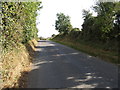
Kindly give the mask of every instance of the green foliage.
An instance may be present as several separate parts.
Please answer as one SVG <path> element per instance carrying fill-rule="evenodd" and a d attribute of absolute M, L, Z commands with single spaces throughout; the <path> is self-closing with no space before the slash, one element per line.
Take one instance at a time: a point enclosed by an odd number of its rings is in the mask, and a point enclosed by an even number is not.
<path fill-rule="evenodd" d="M 72 38 L 70 39 L 76 39 L 81 35 L 81 31 L 72 30 L 68 35 L 70 37 Z"/>
<path fill-rule="evenodd" d="M 80 31 L 80 29 L 78 28 L 72 28 L 72 31 Z"/>
<path fill-rule="evenodd" d="M 59 33 L 60 31 L 60 34 L 66 34 L 70 31 L 72 30 L 72 26 L 70 22 L 70 17 L 68 16 L 66 16 L 62 13 L 58 13 L 57 15 L 57 19 L 55 23 L 55 27 L 57 31 L 58 30 Z"/>
<path fill-rule="evenodd" d="M 52 38 L 58 41 L 62 42 L 62 40 L 66 40 L 64 42 L 68 43 L 69 42 L 76 47 L 78 46 L 74 44 L 76 43 L 81 44 L 83 42 L 87 45 L 96 49 L 97 47 L 101 49 L 95 52 L 95 53 L 97 52 L 99 57 L 99 54 L 106 57 L 110 56 L 110 57 L 114 58 L 115 61 L 112 61 L 117 63 L 118 59 L 118 52 L 119 48 L 118 46 L 118 42 L 120 42 L 120 9 L 120 2 L 108 2 L 102 3 L 98 2 L 93 8 L 96 13 L 97 11 L 97 16 L 92 16 L 92 12 L 91 14 L 89 10 L 83 10 L 83 17 L 84 21 L 82 25 L 82 29 L 80 32 L 80 30 L 76 28 L 72 28 L 66 35 L 62 34 L 61 35 L 61 30 L 62 31 L 66 30 L 60 26 L 59 23 L 58 25 L 59 21 L 56 21 L 56 29 L 60 30 L 60 34 Z M 87 50 L 87 48 L 85 48 L 88 52 L 92 52 L 92 50 Z M 107 55 L 107 54 L 110 50 L 111 54 Z M 60 22 L 64 21 L 64 19 L 59 19 L 61 20 Z M 105 53 L 102 52 L 100 51 L 105 51 Z"/>
<path fill-rule="evenodd" d="M 37 6 L 40 6 L 40 2 L 2 2 L 2 27 L 0 31 L 1 32 L 2 32 L 1 34 L 2 38 L 0 42 L 2 42 L 3 51 L 10 49 L 10 50 L 14 48 L 17 48 L 21 43 L 25 43 L 32 39 L 37 37 L 36 21 L 36 17 L 37 13 L 35 12 L 40 8 Z"/>
<path fill-rule="evenodd" d="M 95 23 L 95 19 L 89 11 L 83 10 L 83 14 L 84 22 L 82 26 L 82 34 L 84 39 L 88 39 L 93 38 L 93 34 L 92 36 L 93 32 L 93 30 Z"/>
<path fill-rule="evenodd" d="M 119 19 L 118 21 L 119 14 L 118 14 L 120 10 L 120 2 L 115 3 L 111 2 L 108 2 L 104 3 L 97 3 L 96 6 L 93 7 L 93 8 L 97 13 L 98 14 L 97 17 L 93 17 L 91 13 L 89 11 L 85 11 L 85 9 L 83 12 L 84 22 L 82 26 L 83 26 L 82 32 L 83 30 L 83 36 L 81 36 L 85 39 L 89 40 L 102 41 L 108 41 L 112 39 L 116 39 L 117 38 L 119 33 L 118 31 L 119 27 L 118 28 L 119 24 L 118 26 Z M 116 20 L 116 23 L 113 22 Z"/>

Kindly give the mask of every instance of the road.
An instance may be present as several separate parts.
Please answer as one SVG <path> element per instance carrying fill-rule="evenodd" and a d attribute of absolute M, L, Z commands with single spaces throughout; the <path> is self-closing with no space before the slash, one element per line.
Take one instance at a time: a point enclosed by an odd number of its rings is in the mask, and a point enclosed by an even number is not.
<path fill-rule="evenodd" d="M 31 72 L 29 72 L 28 83 L 28 88 L 117 88 L 118 86 L 118 67 L 110 63 L 108 63 L 104 61 L 94 57 L 78 51 L 68 47 L 51 41 L 47 41 L 41 40 L 42 41 L 38 41 L 38 46 L 36 46 L 35 57 L 34 63 L 33 63 Z"/>

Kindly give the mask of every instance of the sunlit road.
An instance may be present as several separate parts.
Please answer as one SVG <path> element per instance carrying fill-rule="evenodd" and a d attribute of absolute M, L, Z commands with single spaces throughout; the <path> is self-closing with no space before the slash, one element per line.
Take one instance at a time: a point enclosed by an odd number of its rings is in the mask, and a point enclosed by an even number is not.
<path fill-rule="evenodd" d="M 66 46 L 54 42 L 48 41 L 39 41 L 38 46 L 36 46 L 35 58 L 33 66 L 32 65 L 33 69 L 29 72 L 28 87 L 29 88 L 111 88 L 117 88 L 118 86 L 118 70 L 117 66 L 114 65 L 103 61 L 91 56 L 78 51 L 70 48 Z"/>

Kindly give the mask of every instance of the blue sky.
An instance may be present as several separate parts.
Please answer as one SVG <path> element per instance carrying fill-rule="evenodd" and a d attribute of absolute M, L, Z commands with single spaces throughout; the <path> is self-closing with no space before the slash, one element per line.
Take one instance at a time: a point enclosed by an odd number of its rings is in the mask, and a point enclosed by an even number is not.
<path fill-rule="evenodd" d="M 38 36 L 41 36 L 47 38 L 45 37 L 49 37 L 53 34 L 58 34 L 58 33 L 55 29 L 54 24 L 55 26 L 56 14 L 61 12 L 65 14 L 65 15 L 69 15 L 71 20 L 71 25 L 72 23 L 73 27 L 81 28 L 82 22 L 83 24 L 82 14 L 82 10 L 85 9 L 87 10 L 90 9 L 91 6 L 94 5 L 96 0 L 42 0 L 42 4 L 43 8 L 41 9 L 39 13 L 41 14 L 37 16 L 37 22 L 41 22 L 38 24 L 37 23 L 37 27 L 39 32 L 38 31 Z M 92 13 L 92 10 L 91 11 Z"/>

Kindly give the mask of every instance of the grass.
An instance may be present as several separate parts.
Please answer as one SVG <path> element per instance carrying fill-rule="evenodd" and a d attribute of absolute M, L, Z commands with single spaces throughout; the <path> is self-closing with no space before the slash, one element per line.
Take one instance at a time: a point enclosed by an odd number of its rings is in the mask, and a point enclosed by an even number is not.
<path fill-rule="evenodd" d="M 27 84 L 26 85 L 27 76 L 27 72 L 29 72 L 31 70 L 30 65 L 32 62 L 31 63 L 32 59 L 32 56 L 30 56 L 34 53 L 35 49 L 34 47 L 37 43 L 36 40 L 31 40 L 33 41 L 29 41 L 29 43 L 25 45 L 21 45 L 23 44 L 20 45 L 22 46 L 17 49 L 9 52 L 4 55 L 2 65 L 2 77 L 3 83 L 2 88 L 18 88 L 20 87 L 25 88 Z"/>
<path fill-rule="evenodd" d="M 103 44 L 98 43 L 100 44 L 95 43 L 93 44 L 94 43 L 91 44 L 90 42 L 80 41 L 79 42 L 75 41 L 72 40 L 67 38 L 61 39 L 57 37 L 57 38 L 52 39 L 52 41 L 54 41 L 61 44 L 66 45 L 70 47 L 80 51 L 88 54 L 102 59 L 103 60 L 114 64 L 118 64 L 118 52 L 107 50 L 103 49 L 106 47 L 101 47 Z"/>

